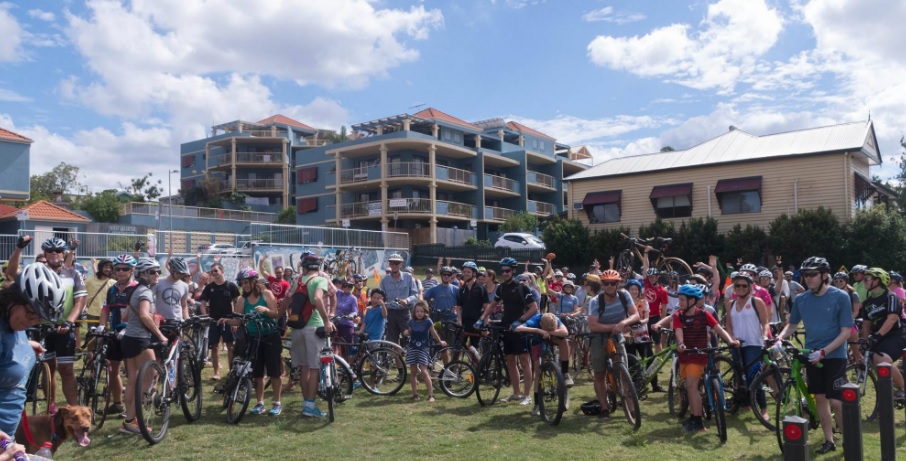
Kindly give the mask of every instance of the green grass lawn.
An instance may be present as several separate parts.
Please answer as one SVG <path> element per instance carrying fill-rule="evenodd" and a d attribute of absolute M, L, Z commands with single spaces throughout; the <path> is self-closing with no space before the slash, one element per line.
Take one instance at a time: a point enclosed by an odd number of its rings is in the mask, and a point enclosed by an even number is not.
<path fill-rule="evenodd" d="M 728 417 L 730 426 L 727 444 L 720 444 L 712 422 L 707 433 L 684 434 L 678 420 L 667 413 L 666 394 L 652 394 L 642 404 L 643 422 L 639 432 L 631 432 L 621 412 L 604 421 L 581 414 L 579 405 L 593 397 L 593 387 L 587 378 L 580 378 L 571 392 L 571 405 L 558 427 L 552 427 L 529 415 L 531 408 L 512 403 L 480 407 L 474 395 L 467 399 L 452 399 L 437 391 L 437 402 L 427 403 L 424 385 L 419 385 L 422 402 L 412 402 L 409 385 L 392 397 L 374 396 L 358 388 L 350 400 L 338 406 L 336 422 L 301 418 L 301 396 L 297 391 L 283 398 L 284 414 L 276 417 L 246 415 L 238 426 L 228 425 L 220 406 L 221 396 L 212 394 L 211 370 L 209 366 L 205 371 L 205 398 L 201 420 L 191 424 L 186 422 L 178 405 L 172 408 L 170 429 L 165 439 L 157 446 L 149 446 L 141 436 L 118 433 L 119 419 L 108 420 L 103 429 L 92 433 L 90 447 L 83 449 L 69 442 L 58 451 L 56 459 L 150 459 L 183 460 L 216 459 L 220 461 L 255 459 L 543 459 L 571 460 L 575 459 L 728 460 L 756 460 L 781 459 L 774 435 L 766 430 L 748 412 Z M 880 459 L 877 422 L 864 426 L 865 460 Z M 897 414 L 898 453 L 906 457 L 904 414 L 901 409 Z M 821 442 L 820 431 L 809 433 L 814 451 Z M 818 459 L 842 460 L 842 449 L 838 442 L 838 451 Z M 509 396 L 510 390 L 503 389 L 501 397 Z M 327 411 L 324 402 L 319 402 L 320 409 Z M 270 392 L 265 395 L 269 408 Z"/>

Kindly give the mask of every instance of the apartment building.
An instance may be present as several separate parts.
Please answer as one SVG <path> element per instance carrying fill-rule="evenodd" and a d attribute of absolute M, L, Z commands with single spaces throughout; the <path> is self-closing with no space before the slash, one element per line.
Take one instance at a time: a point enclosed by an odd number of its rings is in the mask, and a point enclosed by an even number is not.
<path fill-rule="evenodd" d="M 0 156 L 3 160 L 0 164 L 0 202 L 15 202 L 28 200 L 30 196 L 30 147 L 33 141 L 22 135 L 0 127 Z"/>

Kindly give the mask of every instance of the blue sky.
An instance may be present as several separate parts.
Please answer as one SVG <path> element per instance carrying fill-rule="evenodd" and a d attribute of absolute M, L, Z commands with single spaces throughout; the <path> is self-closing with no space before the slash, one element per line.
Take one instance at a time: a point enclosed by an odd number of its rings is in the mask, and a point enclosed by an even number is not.
<path fill-rule="evenodd" d="M 657 151 L 666 144 L 681 150 L 725 132 L 730 124 L 756 135 L 866 119 L 872 113 L 885 163 L 873 171 L 885 178 L 894 175 L 906 118 L 906 56 L 899 31 L 906 4 L 899 0 L 716 0 L 708 1 L 484 0 L 443 1 L 287 0 L 206 2 L 179 0 L 0 2 L 0 97 L 0 126 L 32 138 L 32 173 L 44 173 L 62 160 L 80 166 L 89 190 L 114 187 L 148 171 L 165 179 L 167 170 L 178 167 L 178 144 L 203 137 L 211 125 L 238 119 L 256 120 L 280 113 L 317 127 L 330 129 L 431 106 L 469 121 L 498 117 L 516 120 L 572 145 L 586 144 L 598 161 L 615 156 Z"/>

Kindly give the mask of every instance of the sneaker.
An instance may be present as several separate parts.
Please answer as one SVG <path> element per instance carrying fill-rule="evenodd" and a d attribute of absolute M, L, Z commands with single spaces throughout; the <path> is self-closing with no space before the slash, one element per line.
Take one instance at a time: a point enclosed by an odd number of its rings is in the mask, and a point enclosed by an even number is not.
<path fill-rule="evenodd" d="M 102 411 L 106 416 L 114 415 L 118 415 L 124 413 L 124 408 L 121 403 L 117 404 L 118 403 L 112 403 L 107 406 L 107 408 Z"/>
<path fill-rule="evenodd" d="M 269 416 L 279 416 L 282 412 L 282 404 L 278 403 L 274 403 L 268 413 Z"/>
<path fill-rule="evenodd" d="M 532 398 L 528 396 L 526 396 L 518 403 L 523 406 L 531 405 L 532 403 Z"/>
<path fill-rule="evenodd" d="M 572 378 L 568 375 L 566 375 L 564 382 L 567 387 L 572 387 L 574 384 L 574 382 Z"/>
<path fill-rule="evenodd" d="M 250 414 L 254 415 L 258 415 L 262 414 L 265 410 L 265 406 L 263 402 L 260 402 L 256 404 L 256 405 L 250 412 Z"/>
<path fill-rule="evenodd" d="M 130 421 L 132 422 L 123 421 L 120 427 L 120 432 L 128 434 L 141 434 L 141 431 L 138 425 L 137 420 Z M 149 426 L 148 430 L 151 431 L 151 429 Z"/>
<path fill-rule="evenodd" d="M 353 390 L 355 390 L 361 387 L 361 382 L 357 380 L 353 383 Z"/>
<path fill-rule="evenodd" d="M 906 400 L 906 391 L 902 390 L 898 390 L 894 395 L 894 400 L 897 401 L 901 401 Z"/>
<path fill-rule="evenodd" d="M 707 432 L 707 428 L 704 425 L 703 421 L 695 421 L 690 424 L 689 428 L 689 432 L 697 432 L 702 433 Z"/>
<path fill-rule="evenodd" d="M 522 400 L 523 400 L 523 396 L 518 394 L 514 394 L 510 396 L 501 400 L 501 402 L 518 402 Z"/>
<path fill-rule="evenodd" d="M 834 442 L 830 441 L 825 441 L 822 445 L 816 452 L 818 454 L 825 454 L 829 452 L 834 451 L 836 450 L 836 446 Z"/>
<path fill-rule="evenodd" d="M 327 413 L 322 412 L 316 407 L 304 407 L 302 411 L 302 416 L 305 417 L 322 418 L 327 416 Z"/>
<path fill-rule="evenodd" d="M 692 417 L 688 418 L 682 422 L 682 427 L 685 432 L 690 432 L 691 430 L 690 428 L 692 424 L 692 419 L 690 418 Z"/>
<path fill-rule="evenodd" d="M 653 385 L 652 386 L 652 392 L 655 393 L 665 393 L 666 391 L 665 389 L 660 386 L 656 384 L 655 384 Z"/>
<path fill-rule="evenodd" d="M 536 416 L 540 416 L 540 407 L 539 405 L 535 405 L 531 411 L 531 415 Z"/>
<path fill-rule="evenodd" d="M 608 409 L 601 409 L 600 413 L 598 415 L 599 418 L 604 420 L 608 420 L 610 417 L 610 410 Z"/>

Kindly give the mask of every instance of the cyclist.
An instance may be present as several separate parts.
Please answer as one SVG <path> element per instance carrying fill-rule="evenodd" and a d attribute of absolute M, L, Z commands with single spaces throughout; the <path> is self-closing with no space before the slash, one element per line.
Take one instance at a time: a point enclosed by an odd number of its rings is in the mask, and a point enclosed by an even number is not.
<path fill-rule="evenodd" d="M 648 253 L 651 247 L 646 247 L 642 259 L 642 271 L 646 276 L 644 280 L 644 294 L 649 307 L 649 334 L 654 344 L 655 352 L 659 353 L 663 347 L 660 333 L 650 328 L 650 325 L 657 323 L 661 319 L 662 313 L 666 314 L 669 304 L 669 297 L 666 288 L 661 285 L 659 279 L 660 271 L 656 268 L 650 267 Z"/>
<path fill-rule="evenodd" d="M 379 289 L 373 289 L 371 292 L 370 300 L 359 329 L 357 335 L 367 334 L 368 339 L 375 340 L 380 340 L 383 338 L 387 315 L 388 314 L 384 300 L 384 293 Z"/>
<path fill-rule="evenodd" d="M 902 275 L 898 272 L 894 271 L 890 271 L 890 283 L 888 286 L 888 290 L 896 295 L 902 307 L 906 302 L 906 291 L 903 287 L 903 279 Z"/>
<path fill-rule="evenodd" d="M 831 413 L 831 407 L 836 415 L 837 427 L 842 427 L 842 392 L 840 387 L 847 382 L 845 374 L 847 351 L 846 341 L 854 324 L 850 298 L 846 293 L 828 285 L 829 264 L 825 258 L 815 256 L 807 259 L 800 265 L 800 273 L 809 290 L 798 296 L 793 304 L 788 323 L 780 333 L 776 345 L 793 334 L 802 321 L 807 331 L 805 347 L 813 350 L 809 357 L 809 362 L 806 366 L 808 391 L 815 395 L 818 414 L 825 441 L 817 452 L 823 454 L 837 449 L 833 437 L 833 423 Z M 822 367 L 817 366 L 820 361 Z"/>
<path fill-rule="evenodd" d="M 575 283 L 571 280 L 567 279 L 563 284 L 561 292 L 550 291 L 549 296 L 557 301 L 551 304 L 558 309 L 555 313 L 559 318 L 576 318 L 584 313 L 584 309 L 578 306 L 578 298 L 573 293 L 575 290 Z M 560 348 L 560 360 L 561 372 L 565 378 L 565 382 L 568 387 L 572 387 L 574 383 L 568 372 L 569 364 L 570 351 L 568 342 L 563 342 Z"/>
<path fill-rule="evenodd" d="M 115 284 L 107 291 L 98 326 L 98 331 L 102 332 L 109 322 L 110 328 L 118 332 L 126 327 L 123 309 L 128 308 L 129 300 L 137 284 L 133 279 L 133 272 L 137 260 L 132 256 L 125 253 L 114 258 L 114 272 Z M 115 337 L 108 340 L 106 355 L 110 364 L 109 381 L 112 402 L 104 411 L 106 415 L 122 415 L 125 411 L 122 402 L 123 385 L 120 370 L 123 359 L 121 340 Z"/>
<path fill-rule="evenodd" d="M 422 288 L 426 291 L 435 286 L 439 284 L 438 279 L 434 277 L 434 269 L 428 267 L 425 271 L 425 277 L 422 281 Z M 438 260 L 438 266 L 440 266 L 443 258 L 441 256 Z"/>
<path fill-rule="evenodd" d="M 339 284 L 340 290 L 337 294 L 337 307 L 334 315 L 341 317 L 336 324 L 338 333 L 343 342 L 345 342 L 352 345 L 356 322 L 360 320 L 357 301 L 351 292 L 353 284 L 346 279 L 340 279 Z"/>
<path fill-rule="evenodd" d="M 58 368 L 61 379 L 61 386 L 68 405 L 74 405 L 78 404 L 77 388 L 73 366 L 78 339 L 76 335 L 76 323 L 87 301 L 87 293 L 81 274 L 71 267 L 64 267 L 64 255 L 69 247 L 62 239 L 54 237 L 42 242 L 42 250 L 46 261 L 46 265 L 62 279 L 67 295 L 64 303 L 63 314 L 57 322 L 57 329 L 49 333 L 45 339 L 45 345 L 47 352 L 55 354 L 56 358 L 47 362 L 51 370 L 51 376 Z"/>
<path fill-rule="evenodd" d="M 645 288 L 642 281 L 634 279 L 630 279 L 625 283 L 625 288 L 631 296 L 632 300 L 639 315 L 639 323 L 630 326 L 629 336 L 632 340 L 632 343 L 626 346 L 628 354 L 634 354 L 643 359 L 653 355 L 648 323 L 650 316 L 649 308 L 643 292 Z M 652 392 L 664 392 L 664 389 L 658 385 L 657 374 L 652 378 Z"/>
<path fill-rule="evenodd" d="M 536 370 L 540 370 L 541 340 L 551 340 L 559 349 L 560 356 L 569 356 L 568 352 L 564 352 L 564 347 L 568 347 L 566 339 L 569 333 L 564 324 L 552 313 L 542 314 L 538 313 L 529 318 L 515 329 L 516 333 L 532 333 L 530 339 L 532 362 Z M 540 415 L 539 397 L 540 373 L 534 373 L 534 396 L 536 404 L 531 412 L 532 415 Z M 564 380 L 567 387 L 572 386 L 571 381 Z"/>
<path fill-rule="evenodd" d="M 138 260 L 135 267 L 136 277 L 138 284 L 129 298 L 127 310 L 126 328 L 121 343 L 122 355 L 126 362 L 127 378 L 127 384 L 125 397 L 125 407 L 126 419 L 119 428 L 121 432 L 129 434 L 139 434 L 140 430 L 135 419 L 135 388 L 139 370 L 147 362 L 155 359 L 154 350 L 149 348 L 152 338 L 157 338 L 160 343 L 167 344 L 167 339 L 157 326 L 161 318 L 156 315 L 153 294 L 150 287 L 157 283 L 160 275 L 160 264 L 150 257 L 143 257 Z"/>
<path fill-rule="evenodd" d="M 863 319 L 862 328 L 862 337 L 869 340 L 874 345 L 870 348 L 874 351 L 873 360 L 875 364 L 885 362 L 893 364 L 901 357 L 906 346 L 906 336 L 902 329 L 902 323 L 900 302 L 896 295 L 886 288 L 890 280 L 889 274 L 881 268 L 874 267 L 864 270 L 864 283 L 868 294 L 866 299 L 863 303 L 859 315 Z M 904 380 L 898 366 L 891 367 L 893 383 L 899 389 L 895 396 L 895 400 L 902 400 L 906 395 L 904 391 Z"/>
<path fill-rule="evenodd" d="M 849 295 L 852 308 L 852 314 L 854 318 L 859 318 L 862 305 L 860 298 L 853 288 L 848 284 L 849 280 L 849 276 L 844 272 L 836 272 L 833 277 L 833 285 L 837 288 L 845 292 Z M 853 347 L 851 351 L 855 363 L 861 363 L 862 359 L 861 350 L 857 347 Z M 855 325 L 851 331 L 848 341 L 853 342 L 859 340 L 860 333 Z"/>
<path fill-rule="evenodd" d="M 438 321 L 459 322 L 461 318 L 461 314 L 458 309 L 457 303 L 459 288 L 451 284 L 454 274 L 453 270 L 450 266 L 445 266 L 440 269 L 441 283 L 430 288 L 424 292 L 423 297 L 426 302 L 430 302 L 432 307 L 431 311 L 433 320 Z M 438 332 L 443 340 L 452 344 L 453 338 L 449 329 L 445 328 L 441 328 Z M 450 358 L 445 356 L 443 361 L 448 362 Z"/>
<path fill-rule="evenodd" d="M 488 310 L 489 302 L 485 286 L 480 282 L 479 277 L 481 274 L 480 270 L 474 262 L 468 261 L 462 264 L 463 282 L 458 291 L 456 305 L 456 309 L 460 316 L 459 323 L 464 326 L 466 332 L 477 334 L 479 332 L 474 326 L 475 322 L 488 314 Z M 468 337 L 471 345 L 478 346 L 477 340 L 472 337 Z"/>
<path fill-rule="evenodd" d="M 169 273 L 167 277 L 159 280 L 152 288 L 157 312 L 168 322 L 179 322 L 189 317 L 188 306 L 188 285 L 181 279 L 190 272 L 184 258 L 178 257 L 168 259 L 167 268 Z"/>
<path fill-rule="evenodd" d="M 219 344 L 222 339 L 227 349 L 228 359 L 228 366 L 232 367 L 234 335 L 232 329 L 216 322 L 228 316 L 232 311 L 235 300 L 240 296 L 238 285 L 225 279 L 223 264 L 213 263 L 210 270 L 211 280 L 205 287 L 201 297 L 202 302 L 201 315 L 210 315 L 212 321 L 208 330 L 210 355 L 212 362 L 213 373 L 212 380 L 220 380 Z"/>
<path fill-rule="evenodd" d="M 763 349 L 764 342 L 770 335 L 767 309 L 762 300 L 753 296 L 753 287 L 754 282 L 748 274 L 742 273 L 731 279 L 737 296 L 731 305 L 726 318 L 726 330 L 729 335 L 739 341 L 743 346 L 738 350 L 733 350 L 733 358 L 745 372 L 746 381 L 750 384 L 762 366 L 759 360 Z M 766 401 L 763 391 L 759 390 L 757 397 L 760 408 L 766 412 Z M 764 413 L 764 419 L 769 421 L 769 415 Z"/>
<path fill-rule="evenodd" d="M 719 324 L 711 314 L 698 307 L 698 303 L 704 298 L 701 288 L 691 285 L 682 285 L 678 293 L 679 297 L 679 311 L 673 315 L 673 327 L 678 345 L 680 372 L 680 377 L 684 380 L 689 404 L 690 417 L 683 425 L 683 429 L 688 432 L 702 432 L 706 431 L 702 418 L 703 411 L 701 395 L 699 391 L 699 383 L 703 375 L 708 359 L 705 355 L 685 352 L 687 348 L 709 348 L 709 337 L 708 328 L 712 329 L 729 344 L 738 347 L 740 343 L 730 336 Z"/>
<path fill-rule="evenodd" d="M 853 266 L 850 271 L 852 278 L 852 283 L 851 285 L 858 295 L 861 300 L 865 300 L 867 296 L 867 290 L 864 283 L 864 271 L 869 268 L 864 265 L 859 264 Z"/>
<path fill-rule="evenodd" d="M 419 292 L 414 278 L 411 274 L 400 271 L 403 261 L 401 254 L 396 253 L 389 255 L 390 275 L 382 278 L 380 282 L 380 288 L 386 295 L 388 314 L 386 332 L 386 340 L 404 346 L 408 343 L 406 338 L 400 338 L 401 334 L 406 328 L 410 317 L 410 308 L 418 298 Z"/>
<path fill-rule="evenodd" d="M 367 287 L 365 285 L 366 277 L 361 274 L 355 274 L 352 276 L 354 285 L 351 293 L 356 298 L 358 310 L 360 315 L 364 316 L 367 304 L 369 300 L 368 291 Z"/>
<path fill-rule="evenodd" d="M 29 341 L 24 330 L 43 322 L 56 322 L 62 314 L 64 299 L 66 295 L 63 283 L 59 276 L 41 263 L 34 263 L 24 268 L 16 277 L 14 283 L 0 291 L 0 377 L 0 439 L 10 439 L 14 437 L 24 409 L 26 400 L 26 386 L 30 373 L 36 362 L 35 355 L 41 352 L 40 346 Z"/>
<path fill-rule="evenodd" d="M 240 271 L 237 278 L 240 284 L 241 293 L 234 306 L 234 313 L 251 314 L 256 312 L 256 319 L 260 321 L 260 326 L 255 322 L 248 322 L 246 326 L 247 340 L 257 336 L 259 340 L 257 356 L 253 358 L 253 376 L 255 380 L 257 404 L 251 411 L 254 416 L 265 412 L 264 398 L 264 381 L 265 371 L 271 380 L 274 400 L 267 415 L 276 416 L 282 414 L 281 393 L 282 389 L 281 370 L 282 342 L 279 333 L 276 319 L 281 317 L 283 313 L 274 295 L 259 278 L 256 271 L 249 267 Z M 237 319 L 222 319 L 218 321 L 237 327 L 242 323 Z"/>
<path fill-rule="evenodd" d="M 616 270 L 609 269 L 604 271 L 600 277 L 601 292 L 589 301 L 588 316 L 589 329 L 592 334 L 597 334 L 591 338 L 591 359 L 595 392 L 601 407 L 600 417 L 608 419 L 610 412 L 607 399 L 606 364 L 608 359 L 607 348 L 607 337 L 612 338 L 616 347 L 618 360 L 626 361 L 626 354 L 623 337 L 623 332 L 628 326 L 639 322 L 639 315 L 628 292 L 617 288 L 623 279 Z"/>

